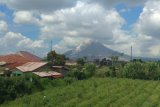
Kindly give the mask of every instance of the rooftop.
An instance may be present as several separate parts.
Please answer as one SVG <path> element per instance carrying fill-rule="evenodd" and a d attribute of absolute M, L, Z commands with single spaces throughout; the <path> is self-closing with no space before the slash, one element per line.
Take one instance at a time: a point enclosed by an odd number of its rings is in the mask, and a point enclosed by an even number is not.
<path fill-rule="evenodd" d="M 35 74 L 41 77 L 50 77 L 57 78 L 62 77 L 64 76 L 60 73 L 54 71 L 51 71 L 47 72 L 32 72 Z"/>
<path fill-rule="evenodd" d="M 47 62 L 30 62 L 26 63 L 20 66 L 16 67 L 17 69 L 23 72 L 28 72 L 33 71 L 47 64 Z"/>
<path fill-rule="evenodd" d="M 19 52 L 14 54 L 4 55 L 0 55 L 0 62 L 3 62 L 1 63 L 5 62 L 6 63 L 8 68 L 12 69 L 16 68 L 16 67 L 26 63 L 29 62 L 40 62 L 41 60 L 41 58 L 37 57 L 37 56 L 32 54 L 28 52 L 22 51 Z"/>

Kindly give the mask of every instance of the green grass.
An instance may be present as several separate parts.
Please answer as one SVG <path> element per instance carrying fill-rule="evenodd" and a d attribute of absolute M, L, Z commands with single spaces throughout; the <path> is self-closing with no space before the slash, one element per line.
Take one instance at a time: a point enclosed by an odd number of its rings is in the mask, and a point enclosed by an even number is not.
<path fill-rule="evenodd" d="M 158 81 L 152 81 L 136 80 L 126 79 L 106 78 L 91 78 L 91 79 L 80 81 L 78 81 L 70 85 L 66 86 L 57 87 L 48 89 L 42 92 L 38 92 L 34 94 L 26 96 L 23 97 L 2 105 L 0 106 L 3 107 L 160 107 L 160 82 Z"/>

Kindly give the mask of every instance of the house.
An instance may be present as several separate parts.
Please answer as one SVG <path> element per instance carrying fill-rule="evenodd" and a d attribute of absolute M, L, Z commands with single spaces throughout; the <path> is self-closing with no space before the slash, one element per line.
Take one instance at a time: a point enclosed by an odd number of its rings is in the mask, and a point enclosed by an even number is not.
<path fill-rule="evenodd" d="M 63 78 L 63 74 L 53 71 L 48 71 L 50 72 L 34 72 L 32 73 L 42 78 L 55 78 L 53 79 L 59 78 Z"/>
<path fill-rule="evenodd" d="M 11 69 L 9 70 L 14 70 L 15 68 L 28 62 L 41 62 L 41 58 L 37 57 L 37 56 L 25 51 L 21 51 L 16 53 L 15 54 L 3 55 L 0 56 L 0 65 L 2 65 L 7 68 Z"/>
<path fill-rule="evenodd" d="M 42 71 L 42 70 L 47 68 L 47 62 L 30 62 L 26 63 L 20 66 L 16 67 L 16 69 L 12 72 L 11 76 L 19 76 L 25 73 L 37 72 Z"/>

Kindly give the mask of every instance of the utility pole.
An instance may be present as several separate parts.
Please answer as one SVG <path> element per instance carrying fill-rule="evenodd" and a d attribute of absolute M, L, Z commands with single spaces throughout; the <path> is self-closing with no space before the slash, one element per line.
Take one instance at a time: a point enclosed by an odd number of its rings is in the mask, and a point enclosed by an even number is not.
<path fill-rule="evenodd" d="M 131 62 L 133 58 L 132 57 L 132 45 L 131 48 Z"/>

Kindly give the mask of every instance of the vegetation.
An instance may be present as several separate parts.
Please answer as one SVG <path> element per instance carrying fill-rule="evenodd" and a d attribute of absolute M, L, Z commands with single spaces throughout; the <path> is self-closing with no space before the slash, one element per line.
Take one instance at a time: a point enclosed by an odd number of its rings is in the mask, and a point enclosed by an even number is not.
<path fill-rule="evenodd" d="M 93 64 L 86 64 L 83 66 L 79 65 L 70 71 L 68 74 L 69 77 L 73 77 L 79 79 L 77 80 L 81 80 L 92 77 L 92 75 L 93 77 L 96 71 L 96 66 Z"/>
<path fill-rule="evenodd" d="M 81 66 L 83 66 L 86 62 L 85 58 L 80 58 L 78 59 L 77 60 L 77 64 Z"/>
<path fill-rule="evenodd" d="M 23 97 L 9 103 L 3 104 L 2 107 L 53 107 L 54 104 L 54 107 L 159 107 L 160 105 L 159 101 L 160 97 L 159 92 L 160 94 L 160 86 L 159 81 L 155 81 L 135 80 L 127 79 L 107 78 L 93 78 L 86 80 L 78 81 L 72 84 L 65 86 L 61 86 L 53 88 L 48 89 L 42 92 L 38 92 L 32 95 L 26 96 Z"/>
<path fill-rule="evenodd" d="M 136 61 L 132 61 L 134 62 L 130 62 L 124 65 L 122 64 L 118 64 L 111 66 L 107 67 L 107 66 L 100 67 L 97 69 L 96 76 L 105 77 L 113 77 L 128 78 L 135 79 L 152 80 L 159 80 L 160 78 L 160 64 L 157 62 L 146 62 Z"/>
<path fill-rule="evenodd" d="M 159 81 L 152 81 L 155 80 L 160 80 L 160 62 L 144 62 L 140 60 L 134 60 L 128 63 L 124 62 L 118 61 L 118 57 L 112 57 L 112 60 L 110 61 L 104 58 L 102 61 L 97 60 L 95 61 L 97 65 L 91 63 L 87 63 L 86 58 L 81 58 L 77 60 L 78 65 L 69 67 L 70 71 L 64 79 L 58 79 L 54 80 L 48 79 L 41 79 L 36 77 L 32 75 L 26 75 L 18 77 L 9 78 L 9 77 L 0 78 L 0 104 L 5 107 L 17 107 L 17 105 L 20 107 L 42 107 L 40 106 L 52 107 L 52 105 L 59 107 L 95 107 L 117 106 L 136 107 L 146 107 L 147 105 L 152 106 L 160 106 L 160 103 L 158 103 L 159 98 L 160 100 L 160 95 L 156 94 L 160 92 L 160 88 Z M 47 58 L 50 66 L 57 65 L 65 65 L 65 56 L 57 54 L 54 50 L 53 52 L 48 53 Z M 15 100 L 13 99 L 17 99 L 15 101 L 8 103 L 8 101 Z M 10 73 L 10 71 L 6 72 L 6 74 L 6 75 Z M 105 78 L 107 77 L 117 77 L 115 78 Z M 122 79 L 116 79 L 120 77 Z M 150 79 L 151 81 L 145 81 Z M 19 99 L 20 96 L 23 99 Z M 142 80 L 135 80 L 140 79 Z"/>
<path fill-rule="evenodd" d="M 57 65 L 65 65 L 65 59 L 66 59 L 64 55 L 58 54 L 54 51 L 52 51 L 48 53 L 47 56 L 47 61 L 48 61 L 50 66 Z"/>
<path fill-rule="evenodd" d="M 23 97 L 21 96 L 32 94 L 39 91 L 42 91 L 48 88 L 60 86 L 64 86 L 68 84 L 70 84 L 74 81 L 76 80 L 73 78 L 69 78 L 53 80 L 49 79 L 41 79 L 33 75 L 32 76 L 30 75 L 26 75 L 24 76 L 17 77 L 7 78 L 9 77 L 4 78 L 0 78 L 0 104 L 1 104 L 8 101 L 13 100 L 19 97 Z"/>

